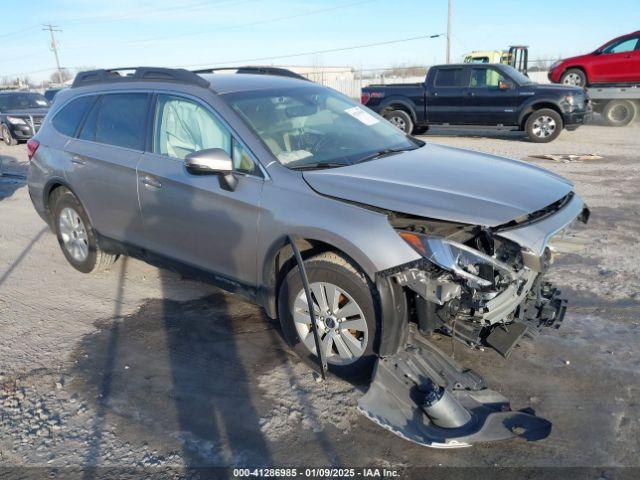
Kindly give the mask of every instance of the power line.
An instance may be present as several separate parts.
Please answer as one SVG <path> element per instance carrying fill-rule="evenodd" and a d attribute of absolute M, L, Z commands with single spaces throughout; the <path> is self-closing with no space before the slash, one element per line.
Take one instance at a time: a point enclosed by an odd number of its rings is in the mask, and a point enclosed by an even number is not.
<path fill-rule="evenodd" d="M 221 27 L 204 31 L 192 32 L 187 32 L 179 34 L 158 36 L 145 38 L 132 41 L 115 44 L 110 44 L 110 47 L 127 46 L 174 39 L 209 34 L 214 34 L 219 32 L 232 30 L 247 27 L 261 25 L 304 17 L 352 7 L 367 3 L 370 3 L 378 0 L 361 0 L 357 2 L 319 9 L 292 15 L 278 17 L 259 20 L 252 22 Z M 93 48 L 93 45 L 85 45 L 68 46 L 64 47 L 76 49 L 81 48 Z M 239 2 L 235 4 L 247 3 L 246 2 Z"/>
<path fill-rule="evenodd" d="M 30 27 L 29 27 L 19 30 L 9 33 L 7 33 L 0 35 L 0 38 L 3 38 L 12 36 L 27 32 L 38 28 L 39 26 L 40 25 L 35 25 Z"/>
<path fill-rule="evenodd" d="M 180 65 L 177 67 L 198 67 L 207 66 L 213 64 L 217 65 L 238 64 L 242 64 L 248 62 L 264 61 L 320 54 L 329 53 L 352 50 L 371 47 L 387 45 L 400 43 L 422 39 L 430 38 L 436 38 L 447 35 L 443 33 L 437 34 L 425 35 L 393 40 L 360 45 L 345 47 L 312 51 L 290 54 L 274 56 L 251 58 L 231 61 L 215 62 L 211 62 L 200 64 L 194 64 Z"/>

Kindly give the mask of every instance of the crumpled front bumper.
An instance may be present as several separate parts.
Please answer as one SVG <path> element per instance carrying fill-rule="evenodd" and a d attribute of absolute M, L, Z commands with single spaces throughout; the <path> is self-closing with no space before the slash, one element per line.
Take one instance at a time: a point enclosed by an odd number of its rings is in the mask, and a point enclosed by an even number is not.
<path fill-rule="evenodd" d="M 530 441 L 546 438 L 551 430 L 551 422 L 534 415 L 531 410 L 512 411 L 508 399 L 499 393 L 487 388 L 483 379 L 472 371 L 464 369 L 411 327 L 407 345 L 396 354 L 378 360 L 371 385 L 368 391 L 358 402 L 358 410 L 372 421 L 405 439 L 421 445 L 437 448 L 454 448 L 467 447 L 478 443 L 520 438 Z"/>

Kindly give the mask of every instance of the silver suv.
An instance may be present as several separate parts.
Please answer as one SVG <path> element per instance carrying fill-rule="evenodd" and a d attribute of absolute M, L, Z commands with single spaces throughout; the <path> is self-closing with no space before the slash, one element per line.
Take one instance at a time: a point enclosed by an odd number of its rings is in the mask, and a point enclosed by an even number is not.
<path fill-rule="evenodd" d="M 286 339 L 302 354 L 312 358 L 316 353 L 309 306 L 287 237 L 292 235 L 304 259 L 323 350 L 330 369 L 345 376 L 369 371 L 375 359 L 396 354 L 407 342 L 410 322 L 422 333 L 441 332 L 474 347 L 488 344 L 506 356 L 523 335 L 561 322 L 566 304 L 542 277 L 554 257 L 554 241 L 576 218 L 586 222 L 589 213 L 566 179 L 524 162 L 430 144 L 404 134 L 372 111 L 329 88 L 266 69 L 229 74 L 140 67 L 130 74 L 103 70 L 80 73 L 71 88 L 61 91 L 37 135 L 29 143 L 29 192 L 35 208 L 55 232 L 64 255 L 74 268 L 86 273 L 110 266 L 121 255 L 131 255 L 161 266 L 167 266 L 241 294 L 261 305 L 271 318 L 279 318 Z"/>

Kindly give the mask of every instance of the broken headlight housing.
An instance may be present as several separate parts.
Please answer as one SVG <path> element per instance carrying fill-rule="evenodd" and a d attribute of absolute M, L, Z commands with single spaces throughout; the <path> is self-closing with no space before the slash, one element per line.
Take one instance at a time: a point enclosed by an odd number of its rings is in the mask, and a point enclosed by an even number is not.
<path fill-rule="evenodd" d="M 408 231 L 399 231 L 400 236 L 416 251 L 432 263 L 452 273 L 466 282 L 470 287 L 482 290 L 496 286 L 494 274 L 489 277 L 482 273 L 488 270 L 492 272 L 498 271 L 503 281 L 510 282 L 514 280 L 513 270 L 510 266 L 494 258 L 468 246 L 449 239 Z"/>

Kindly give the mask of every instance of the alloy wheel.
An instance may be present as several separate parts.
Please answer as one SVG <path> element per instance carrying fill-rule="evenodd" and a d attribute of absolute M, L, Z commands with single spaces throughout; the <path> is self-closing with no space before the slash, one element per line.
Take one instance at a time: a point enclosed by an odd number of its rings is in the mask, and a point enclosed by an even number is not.
<path fill-rule="evenodd" d="M 58 223 L 60 235 L 65 249 L 73 259 L 79 262 L 83 262 L 87 259 L 89 251 L 87 231 L 83 221 L 79 214 L 72 207 L 64 207 L 60 213 Z"/>
<path fill-rule="evenodd" d="M 567 85 L 578 86 L 582 86 L 582 79 L 580 75 L 576 73 L 570 73 L 565 76 L 563 80 L 563 84 Z"/>
<path fill-rule="evenodd" d="M 543 115 L 535 119 L 533 126 L 532 131 L 535 136 L 539 138 L 546 138 L 552 135 L 555 131 L 557 127 L 555 120 L 549 116 Z"/>
<path fill-rule="evenodd" d="M 328 363 L 339 365 L 346 365 L 357 361 L 365 352 L 368 340 L 368 327 L 362 310 L 352 297 L 343 289 L 333 284 L 326 282 L 315 282 L 310 285 L 316 322 L 321 341 L 321 347 Z M 293 318 L 297 332 L 303 344 L 312 354 L 317 355 L 309 308 L 304 289 L 297 294 L 293 307 Z"/>

